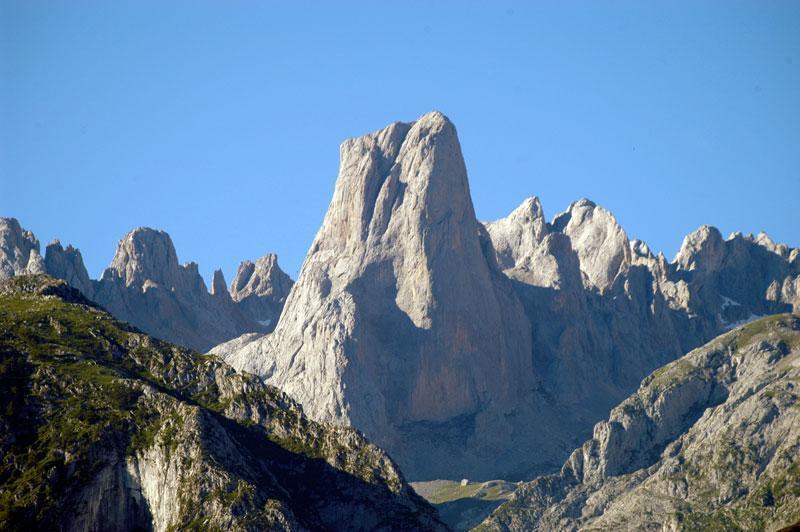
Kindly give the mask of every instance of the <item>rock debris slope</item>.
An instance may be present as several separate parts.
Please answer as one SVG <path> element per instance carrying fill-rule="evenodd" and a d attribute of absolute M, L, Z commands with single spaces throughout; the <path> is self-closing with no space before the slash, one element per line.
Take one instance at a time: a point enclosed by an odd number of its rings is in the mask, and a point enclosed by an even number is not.
<path fill-rule="evenodd" d="M 179 264 L 174 245 L 167 233 L 147 228 L 137 228 L 126 235 L 119 243 L 114 259 L 98 282 L 91 280 L 84 265 L 80 251 L 69 244 L 65 249 L 57 239 L 48 245 L 44 259 L 39 254 L 39 243 L 30 231 L 23 230 L 14 218 L 0 218 L 0 279 L 22 274 L 44 273 L 65 280 L 88 298 L 102 305 L 119 318 L 126 320 L 150 334 L 185 346 L 204 351 L 215 345 L 248 332 L 266 332 L 273 329 L 291 286 L 291 279 L 278 267 L 276 255 L 270 254 L 253 263 L 245 261 L 240 268 L 235 290 L 229 293 L 221 272 L 215 272 L 211 293 L 207 289 L 195 263 Z"/>
<path fill-rule="evenodd" d="M 503 416 L 512 412 L 533 385 L 530 328 L 509 280 L 497 268 L 486 232 L 475 218 L 464 163 L 454 126 L 444 115 L 433 112 L 411 124 L 395 123 L 376 133 L 345 141 L 341 147 L 341 165 L 333 199 L 273 334 L 217 348 L 233 366 L 257 373 L 298 400 L 312 418 L 355 426 L 389 449 L 411 473 L 419 473 L 428 462 L 439 460 L 440 475 L 453 465 L 453 447 L 436 448 L 418 437 L 423 431 L 449 426 L 462 449 L 483 445 L 488 434 L 501 438 L 511 430 Z"/>
<path fill-rule="evenodd" d="M 527 482 L 479 528 L 489 530 L 776 530 L 800 520 L 800 317 L 786 314 L 765 318 L 727 333 L 648 376 L 637 392 L 613 409 L 609 418 L 594 427 L 593 438 L 574 451 L 558 473 Z"/>
<path fill-rule="evenodd" d="M 156 340 L 114 319 L 64 283 L 44 276 L 21 276 L 0 283 L 0 457 L 0 529 L 83 530 L 443 530 L 434 510 L 413 492 L 387 455 L 354 430 L 308 421 L 295 401 L 251 375 L 239 374 L 215 357 L 202 355 Z"/>

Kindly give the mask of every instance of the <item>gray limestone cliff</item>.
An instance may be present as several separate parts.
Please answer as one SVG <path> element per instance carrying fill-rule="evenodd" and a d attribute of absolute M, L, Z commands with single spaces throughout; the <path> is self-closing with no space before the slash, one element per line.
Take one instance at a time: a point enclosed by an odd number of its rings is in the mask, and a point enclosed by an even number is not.
<path fill-rule="evenodd" d="M 630 240 L 610 213 L 587 200 L 581 200 L 547 224 L 539 201 L 532 197 L 506 218 L 485 224 L 492 240 L 498 262 L 511 279 L 525 308 L 532 327 L 534 367 L 543 393 L 556 404 L 567 406 L 565 415 L 556 422 L 572 427 L 570 432 L 588 434 L 594 422 L 631 392 L 646 374 L 731 328 L 761 316 L 791 310 L 795 297 L 794 284 L 798 269 L 796 249 L 774 244 L 765 234 L 755 237 L 736 234 L 725 240 L 714 227 L 705 226 L 687 236 L 674 262 L 668 262 L 663 255 L 654 255 L 643 241 Z M 531 459 L 529 474 L 538 468 Z M 541 452 L 538 461 L 548 455 Z"/>
<path fill-rule="evenodd" d="M 447 477 L 522 479 L 556 468 L 572 447 L 589 435 L 595 422 L 633 391 L 648 373 L 742 322 L 764 315 L 788 311 L 797 300 L 798 251 L 772 242 L 766 235 L 723 237 L 707 226 L 688 236 L 675 262 L 654 254 L 643 241 L 631 240 L 609 211 L 583 198 L 547 223 L 540 201 L 531 197 L 504 219 L 480 225 L 475 220 L 462 156 L 453 125 L 440 114 L 431 113 L 412 124 L 396 123 L 376 133 L 344 142 L 334 197 L 274 333 L 267 336 L 245 335 L 213 349 L 234 365 L 257 373 L 297 398 L 313 417 L 356 426 L 388 448 L 414 480 Z"/>
<path fill-rule="evenodd" d="M 540 477 L 519 487 L 511 500 L 500 507 L 478 529 L 487 530 L 776 530 L 800 521 L 800 387 L 800 317 L 786 314 L 762 319 L 725 334 L 648 376 L 635 393 L 612 410 L 608 420 L 595 425 L 592 438 L 573 452 L 557 474 Z"/>

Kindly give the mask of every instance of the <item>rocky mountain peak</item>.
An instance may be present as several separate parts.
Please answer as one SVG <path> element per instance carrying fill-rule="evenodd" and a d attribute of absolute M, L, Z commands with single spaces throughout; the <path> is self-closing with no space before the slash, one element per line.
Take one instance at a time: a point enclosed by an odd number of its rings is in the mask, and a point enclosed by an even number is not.
<path fill-rule="evenodd" d="M 0 280 L 22 274 L 29 273 L 41 273 L 43 266 L 43 262 L 39 253 L 39 242 L 34 236 L 32 232 L 22 228 L 17 219 L 13 218 L 0 218 Z"/>
<path fill-rule="evenodd" d="M 233 300 L 237 302 L 246 315 L 257 322 L 268 331 L 274 329 L 284 304 L 293 285 L 291 278 L 279 267 L 277 254 L 269 254 L 253 262 L 248 260 L 241 262 L 230 288 L 230 294 Z"/>
<path fill-rule="evenodd" d="M 578 256 L 581 270 L 584 274 L 587 287 L 593 287 L 603 292 L 612 284 L 619 274 L 631 265 L 631 250 L 627 235 L 610 212 L 587 199 L 582 199 L 571 204 L 567 211 L 556 216 L 553 221 L 553 228 L 569 237 L 573 248 Z"/>
<path fill-rule="evenodd" d="M 678 269 L 689 271 L 700 269 L 708 271 L 716 271 L 721 266 L 725 251 L 725 241 L 717 228 L 709 225 L 704 225 L 685 237 L 678 253 L 675 258 Z"/>
<path fill-rule="evenodd" d="M 261 296 L 278 296 L 282 299 L 286 297 L 292 285 L 290 277 L 279 267 L 277 254 L 269 254 L 258 259 L 254 262 L 248 260 L 241 262 L 230 288 L 231 295 L 235 301 L 240 301 L 253 294 Z"/>
<path fill-rule="evenodd" d="M 211 295 L 216 297 L 220 297 L 226 299 L 230 298 L 226 282 L 222 270 L 218 269 L 214 271 L 213 276 L 211 291 Z"/>
<path fill-rule="evenodd" d="M 483 223 L 491 239 L 498 265 L 511 277 L 538 286 L 554 286 L 558 284 L 558 269 L 548 250 L 549 246 L 543 246 L 543 240 L 549 233 L 540 201 L 538 197 L 533 196 L 524 201 L 506 217 L 495 221 Z"/>
<path fill-rule="evenodd" d="M 131 231 L 119 242 L 115 256 L 103 276 L 104 280 L 108 276 L 116 276 L 122 279 L 126 287 L 135 286 L 141 286 L 147 281 L 169 288 L 180 285 L 178 274 L 180 267 L 174 245 L 170 237 L 166 232 L 145 227 L 140 227 Z"/>
<path fill-rule="evenodd" d="M 270 336 L 223 354 L 236 366 L 259 374 L 297 398 L 312 417 L 353 425 L 377 438 L 405 463 L 424 468 L 412 447 L 416 438 L 397 438 L 398 426 L 420 422 L 442 423 L 462 415 L 471 416 L 488 407 L 505 408 L 524 392 L 532 377 L 530 328 L 509 282 L 484 253 L 485 235 L 475 216 L 467 181 L 467 174 L 455 127 L 443 114 L 433 112 L 410 124 L 395 123 L 377 132 L 343 142 L 341 149 L 341 165 L 331 204 L 275 330 Z M 444 449 L 443 460 L 455 459 Z M 428 451 L 425 461 L 434 461 Z"/>
<path fill-rule="evenodd" d="M 45 266 L 49 275 L 62 279 L 79 290 L 88 298 L 92 299 L 94 289 L 83 261 L 80 251 L 71 245 L 64 248 L 59 240 L 54 240 L 47 245 L 45 255 Z"/>

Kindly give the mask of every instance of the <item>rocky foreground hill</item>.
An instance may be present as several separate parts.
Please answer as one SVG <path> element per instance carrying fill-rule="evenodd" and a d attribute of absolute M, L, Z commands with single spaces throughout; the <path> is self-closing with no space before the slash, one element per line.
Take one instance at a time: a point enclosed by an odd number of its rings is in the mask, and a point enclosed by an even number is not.
<path fill-rule="evenodd" d="M 434 511 L 408 485 L 390 458 L 354 430 L 309 421 L 295 402 L 254 376 L 239 374 L 214 356 L 201 355 L 150 337 L 111 317 L 63 282 L 44 276 L 17 276 L 0 284 L 0 530 L 77 530 L 443 530 Z"/>
<path fill-rule="evenodd" d="M 89 299 L 100 304 L 119 319 L 127 321 L 153 336 L 201 351 L 245 333 L 272 331 L 293 283 L 278 265 L 276 255 L 270 254 L 254 262 L 245 261 L 240 264 L 235 281 L 228 289 L 221 271 L 215 271 L 210 293 L 195 262 L 180 264 L 172 241 L 167 233 L 148 228 L 138 228 L 131 231 L 119 242 L 114 258 L 99 280 L 90 279 L 79 250 L 71 246 L 64 247 L 56 240 L 47 245 L 45 255 L 41 256 L 39 242 L 31 232 L 23 229 L 15 218 L 0 218 L 0 280 L 22 274 L 46 274 L 65 280 Z"/>
<path fill-rule="evenodd" d="M 539 200 L 531 197 L 506 218 L 483 224 L 476 219 L 456 129 L 444 115 L 432 112 L 411 123 L 398 123 L 342 144 L 340 170 L 331 204 L 273 334 L 243 336 L 213 349 L 235 367 L 254 372 L 299 400 L 312 418 L 357 427 L 393 455 L 411 479 L 526 479 L 558 468 L 572 449 L 591 434 L 591 427 L 638 386 L 645 375 L 742 322 L 800 307 L 800 252 L 766 237 L 735 234 L 725 240 L 716 228 L 705 226 L 688 236 L 674 261 L 652 253 L 644 242 L 630 239 L 611 213 L 588 200 L 579 200 L 547 222 Z"/>
<path fill-rule="evenodd" d="M 544 476 L 524 484 L 478 528 L 482 530 L 777 530 L 800 521 L 800 316 L 787 314 L 764 318 L 730 332 L 649 375 L 634 394 L 613 409 L 608 419 L 595 425 L 592 438 L 573 452 L 557 474 Z"/>

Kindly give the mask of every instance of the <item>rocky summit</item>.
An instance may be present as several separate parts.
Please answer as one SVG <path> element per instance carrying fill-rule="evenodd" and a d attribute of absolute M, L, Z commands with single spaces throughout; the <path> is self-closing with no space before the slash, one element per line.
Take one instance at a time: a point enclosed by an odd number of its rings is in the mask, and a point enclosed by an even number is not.
<path fill-rule="evenodd" d="M 278 264 L 276 255 L 269 254 L 253 262 L 245 261 L 240 264 L 235 278 L 230 287 L 230 295 L 246 315 L 270 331 L 274 329 L 292 286 L 293 282 L 289 276 L 281 270 Z"/>
<path fill-rule="evenodd" d="M 216 339 L 221 341 L 249 331 L 257 330 L 257 325 L 243 315 L 230 299 L 222 299 L 210 295 L 196 263 L 179 264 L 174 246 L 167 233 L 147 228 L 139 228 L 132 231 L 121 240 L 111 264 L 104 272 L 95 289 L 94 299 L 118 318 L 134 324 L 156 337 L 168 339 L 179 338 L 181 344 L 203 351 Z"/>
<path fill-rule="evenodd" d="M 43 276 L 19 276 L 0 283 L 0 495 L 0 530 L 76 530 L 444 530 L 433 509 L 414 493 L 390 458 L 355 430 L 309 421 L 295 401 L 251 375 L 240 374 L 218 359 L 156 340 L 111 317 L 62 281 Z"/>
<path fill-rule="evenodd" d="M 454 125 L 441 113 L 429 113 L 413 123 L 394 123 L 383 130 L 342 143 L 340 169 L 331 204 L 273 334 L 247 334 L 213 349 L 235 367 L 256 373 L 297 399 L 313 418 L 357 427 L 391 452 L 412 479 L 462 478 L 522 480 L 558 468 L 573 447 L 591 435 L 592 426 L 639 385 L 647 374 L 731 328 L 761 316 L 790 311 L 798 302 L 800 263 L 797 250 L 773 242 L 765 235 L 724 237 L 708 226 L 688 236 L 674 261 L 652 253 L 645 242 L 630 239 L 611 212 L 584 198 L 548 221 L 538 198 L 528 198 L 505 219 L 480 224 L 475 218 L 464 162 Z"/>
<path fill-rule="evenodd" d="M 14 276 L 29 273 L 34 274 L 43 272 L 44 263 L 39 250 L 39 242 L 31 232 L 23 229 L 15 218 L 0 218 L 0 281 Z"/>
<path fill-rule="evenodd" d="M 267 336 L 234 342 L 214 349 L 235 367 L 256 373 L 297 399 L 312 418 L 357 427 L 397 457 L 410 474 L 422 474 L 423 469 L 436 466 L 441 475 L 453 470 L 453 444 L 431 445 L 428 438 L 448 428 L 468 453 L 489 442 L 486 437 L 501 439 L 512 430 L 504 420 L 533 386 L 530 327 L 509 279 L 497 268 L 487 233 L 475 218 L 463 159 L 454 125 L 442 114 L 431 112 L 412 124 L 395 123 L 376 133 L 345 141 L 340 148 L 341 165 L 331 205 L 310 250 L 275 331 Z"/>
<path fill-rule="evenodd" d="M 292 284 L 291 279 L 279 268 L 275 254 L 269 254 L 255 262 L 243 262 L 230 293 L 220 270 L 215 273 L 211 293 L 207 288 L 196 263 L 180 264 L 172 240 L 166 232 L 143 227 L 132 230 L 119 242 L 114 258 L 99 280 L 90 279 L 79 250 L 70 245 L 64 248 L 58 239 L 48 244 L 44 259 L 39 253 L 39 242 L 30 231 L 24 230 L 15 218 L 0 218 L 0 280 L 17 275 L 45 273 L 64 280 L 90 300 L 97 302 L 119 319 L 123 319 L 154 336 L 201 351 L 245 333 L 266 332 L 273 329 Z"/>
<path fill-rule="evenodd" d="M 633 391 L 648 373 L 735 326 L 766 315 L 790 311 L 796 303 L 794 287 L 800 268 L 797 250 L 773 243 L 766 235 L 748 236 L 736 233 L 725 240 L 714 227 L 704 226 L 686 237 L 677 257 L 670 263 L 662 254 L 654 255 L 643 241 L 630 239 L 611 213 L 588 200 L 580 200 L 547 223 L 540 201 L 531 197 L 504 219 L 486 224 L 500 268 L 511 278 L 532 327 L 534 369 L 544 393 L 552 404 L 566 406 L 566 414 L 557 423 L 572 427 L 569 432 L 590 434 L 591 426 L 607 411 Z M 535 464 L 526 474 L 536 473 Z"/>
<path fill-rule="evenodd" d="M 765 318 L 733 330 L 649 375 L 634 394 L 613 409 L 608 419 L 595 425 L 592 438 L 574 451 L 558 473 L 538 478 L 522 486 L 478 528 L 484 530 L 776 530 L 800 521 L 800 316 L 786 314 Z"/>

